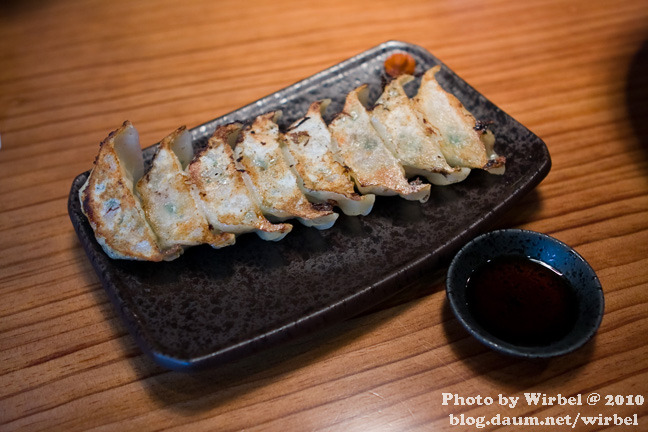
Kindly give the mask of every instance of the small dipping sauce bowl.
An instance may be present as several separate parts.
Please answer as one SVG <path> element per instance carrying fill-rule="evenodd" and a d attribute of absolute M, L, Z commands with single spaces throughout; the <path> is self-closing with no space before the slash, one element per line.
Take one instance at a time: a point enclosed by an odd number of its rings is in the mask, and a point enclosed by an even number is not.
<path fill-rule="evenodd" d="M 466 330 L 485 345 L 501 353 L 526 358 L 547 358 L 566 354 L 579 348 L 592 338 L 600 326 L 604 310 L 604 296 L 599 280 L 592 268 L 576 251 L 553 237 L 537 232 L 518 229 L 505 229 L 488 232 L 470 241 L 456 254 L 449 267 L 446 284 L 446 292 L 452 311 Z"/>

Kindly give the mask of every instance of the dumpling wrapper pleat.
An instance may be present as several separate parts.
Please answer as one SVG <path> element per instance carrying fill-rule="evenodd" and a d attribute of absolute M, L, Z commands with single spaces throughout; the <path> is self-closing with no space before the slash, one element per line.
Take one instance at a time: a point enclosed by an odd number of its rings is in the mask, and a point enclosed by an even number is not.
<path fill-rule="evenodd" d="M 92 170 L 86 182 L 79 190 L 82 211 L 86 216 L 95 234 L 97 240 L 107 254 L 112 258 L 152 261 L 172 260 L 181 254 L 182 248 L 175 246 L 165 250 L 159 246 L 157 237 L 147 220 L 143 209 L 134 192 L 134 184 L 143 175 L 144 167 L 138 133 L 131 123 L 127 121 L 120 128 L 113 132 L 102 142 Z"/>
<path fill-rule="evenodd" d="M 157 149 L 150 168 L 137 184 L 136 190 L 142 202 L 142 206 L 153 229 L 156 233 L 162 246 L 168 248 L 175 245 L 186 247 L 207 243 L 216 249 L 234 244 L 235 235 L 213 230 L 199 205 L 197 191 L 184 169 L 190 160 L 193 153 L 191 136 L 185 127 L 181 127 L 162 140 Z"/>
<path fill-rule="evenodd" d="M 479 124 L 474 117 L 453 94 L 445 91 L 438 82 L 435 76 L 440 70 L 440 66 L 435 66 L 424 74 L 417 94 L 413 100 L 421 115 L 422 121 L 438 130 L 442 139 L 440 143 L 442 151 L 449 165 L 455 167 L 478 168 L 487 170 L 493 174 L 504 174 L 505 158 L 498 156 L 494 150 L 494 135 Z"/>
<path fill-rule="evenodd" d="M 236 141 L 242 126 L 238 124 L 228 124 L 218 128 L 209 140 L 206 148 L 199 152 L 189 166 L 188 170 L 193 182 L 198 189 L 203 209 L 210 223 L 216 228 L 223 231 L 238 234 L 256 232 L 258 236 L 265 240 L 279 241 L 292 230 L 292 225 L 285 223 L 273 224 L 264 217 L 259 207 L 247 187 L 241 173 L 236 166 L 231 145 Z"/>
<path fill-rule="evenodd" d="M 348 93 L 343 111 L 329 124 L 329 129 L 342 159 L 351 170 L 351 174 L 358 188 L 361 193 L 372 193 L 378 195 L 399 195 L 408 200 L 417 200 L 421 202 L 426 202 L 430 194 L 430 185 L 417 180 L 409 182 L 405 175 L 404 168 L 387 147 L 373 125 L 364 103 L 366 99 L 368 87 L 364 85 Z"/>
<path fill-rule="evenodd" d="M 298 180 L 286 161 L 281 148 L 279 129 L 276 121 L 282 113 L 278 111 L 262 115 L 256 118 L 252 125 L 244 130 L 234 149 L 234 157 L 238 167 L 243 173 L 243 177 L 248 188 L 252 193 L 260 207 L 266 217 L 280 221 L 296 217 L 302 224 L 320 229 L 328 229 L 333 225 L 338 217 L 338 213 L 332 212 L 330 204 L 317 204 L 311 203 L 299 188 Z"/>
<path fill-rule="evenodd" d="M 431 125 L 423 123 L 420 119 L 417 111 L 404 89 L 404 85 L 412 81 L 414 77 L 410 75 L 400 75 L 385 86 L 385 89 L 371 112 L 371 120 L 376 130 L 381 136 L 384 142 L 403 166 L 408 177 L 420 175 L 435 185 L 447 185 L 464 180 L 470 172 L 470 168 L 454 168 L 448 165 L 441 149 L 441 136 L 438 130 Z"/>
<path fill-rule="evenodd" d="M 369 214 L 375 201 L 375 195 L 371 194 L 363 195 L 357 193 L 347 167 L 342 164 L 333 149 L 331 136 L 327 126 L 322 117 L 323 113 L 331 100 L 323 100 L 311 104 L 305 116 L 291 125 L 285 135 L 284 155 L 298 177 L 302 191 L 314 202 L 330 202 L 335 204 L 347 215 L 353 216 Z"/>

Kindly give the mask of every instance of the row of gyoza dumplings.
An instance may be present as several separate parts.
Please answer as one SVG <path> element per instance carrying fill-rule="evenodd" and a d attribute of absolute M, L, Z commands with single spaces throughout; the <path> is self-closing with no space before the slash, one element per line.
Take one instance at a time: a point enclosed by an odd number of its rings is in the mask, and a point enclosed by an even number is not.
<path fill-rule="evenodd" d="M 338 217 L 334 205 L 347 215 L 366 215 L 371 211 L 376 195 L 399 195 L 405 199 L 425 202 L 430 196 L 431 184 L 444 185 L 464 180 L 472 168 L 480 168 L 496 174 L 504 172 L 504 159 L 493 151 L 494 137 L 462 105 L 454 96 L 444 91 L 435 79 L 438 66 L 423 75 L 417 95 L 410 99 L 402 87 L 414 77 L 404 74 L 389 83 L 371 111 L 366 104 L 367 86 L 362 86 L 348 93 L 343 111 L 327 125 L 322 117 L 329 101 L 313 102 L 305 116 L 282 133 L 276 122 L 281 113 L 273 112 L 257 117 L 251 125 L 230 124 L 218 128 L 204 149 L 194 156 L 190 134 L 183 126 L 161 141 L 146 173 L 137 132 L 128 121 L 103 141 L 92 171 L 79 193 L 82 207 L 99 243 L 110 257 L 154 261 L 175 259 L 187 247 L 204 243 L 218 248 L 234 244 L 236 235 L 254 231 L 265 240 L 279 240 L 293 229 L 285 220 L 296 219 L 308 226 L 323 229 L 331 227 Z M 422 181 L 414 176 L 424 176 L 430 183 Z"/>

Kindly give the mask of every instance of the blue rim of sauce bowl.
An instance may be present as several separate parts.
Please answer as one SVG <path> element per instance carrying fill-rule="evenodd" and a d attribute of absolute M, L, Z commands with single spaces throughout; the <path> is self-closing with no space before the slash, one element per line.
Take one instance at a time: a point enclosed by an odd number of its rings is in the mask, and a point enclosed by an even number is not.
<path fill-rule="evenodd" d="M 494 350 L 509 355 L 526 358 L 547 358 L 563 355 L 579 349 L 592 338 L 600 326 L 604 312 L 604 296 L 600 282 L 595 272 L 583 257 L 566 244 L 546 234 L 522 229 L 501 229 L 482 234 L 469 242 L 455 255 L 448 269 L 446 284 L 446 292 L 451 310 L 465 329 L 479 341 Z M 578 311 L 574 326 L 564 337 L 547 345 L 537 346 L 524 346 L 512 344 L 493 335 L 487 331 L 476 321 L 467 304 L 466 293 L 467 283 L 473 271 L 483 264 L 498 257 L 511 255 L 525 257 L 544 263 L 559 272 L 573 288 L 575 292 Z"/>

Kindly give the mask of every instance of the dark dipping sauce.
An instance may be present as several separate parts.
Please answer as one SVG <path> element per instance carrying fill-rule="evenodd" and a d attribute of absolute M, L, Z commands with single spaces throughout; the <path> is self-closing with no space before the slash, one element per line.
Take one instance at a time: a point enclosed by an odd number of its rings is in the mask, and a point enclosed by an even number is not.
<path fill-rule="evenodd" d="M 524 346 L 546 346 L 561 339 L 573 328 L 578 314 L 578 307 L 574 290 L 565 278 L 554 269 L 544 264 L 526 257 L 518 256 L 504 256 L 489 261 L 477 268 L 470 277 L 467 283 L 466 298 L 468 306 L 479 325 L 494 336 L 512 344 Z"/>

